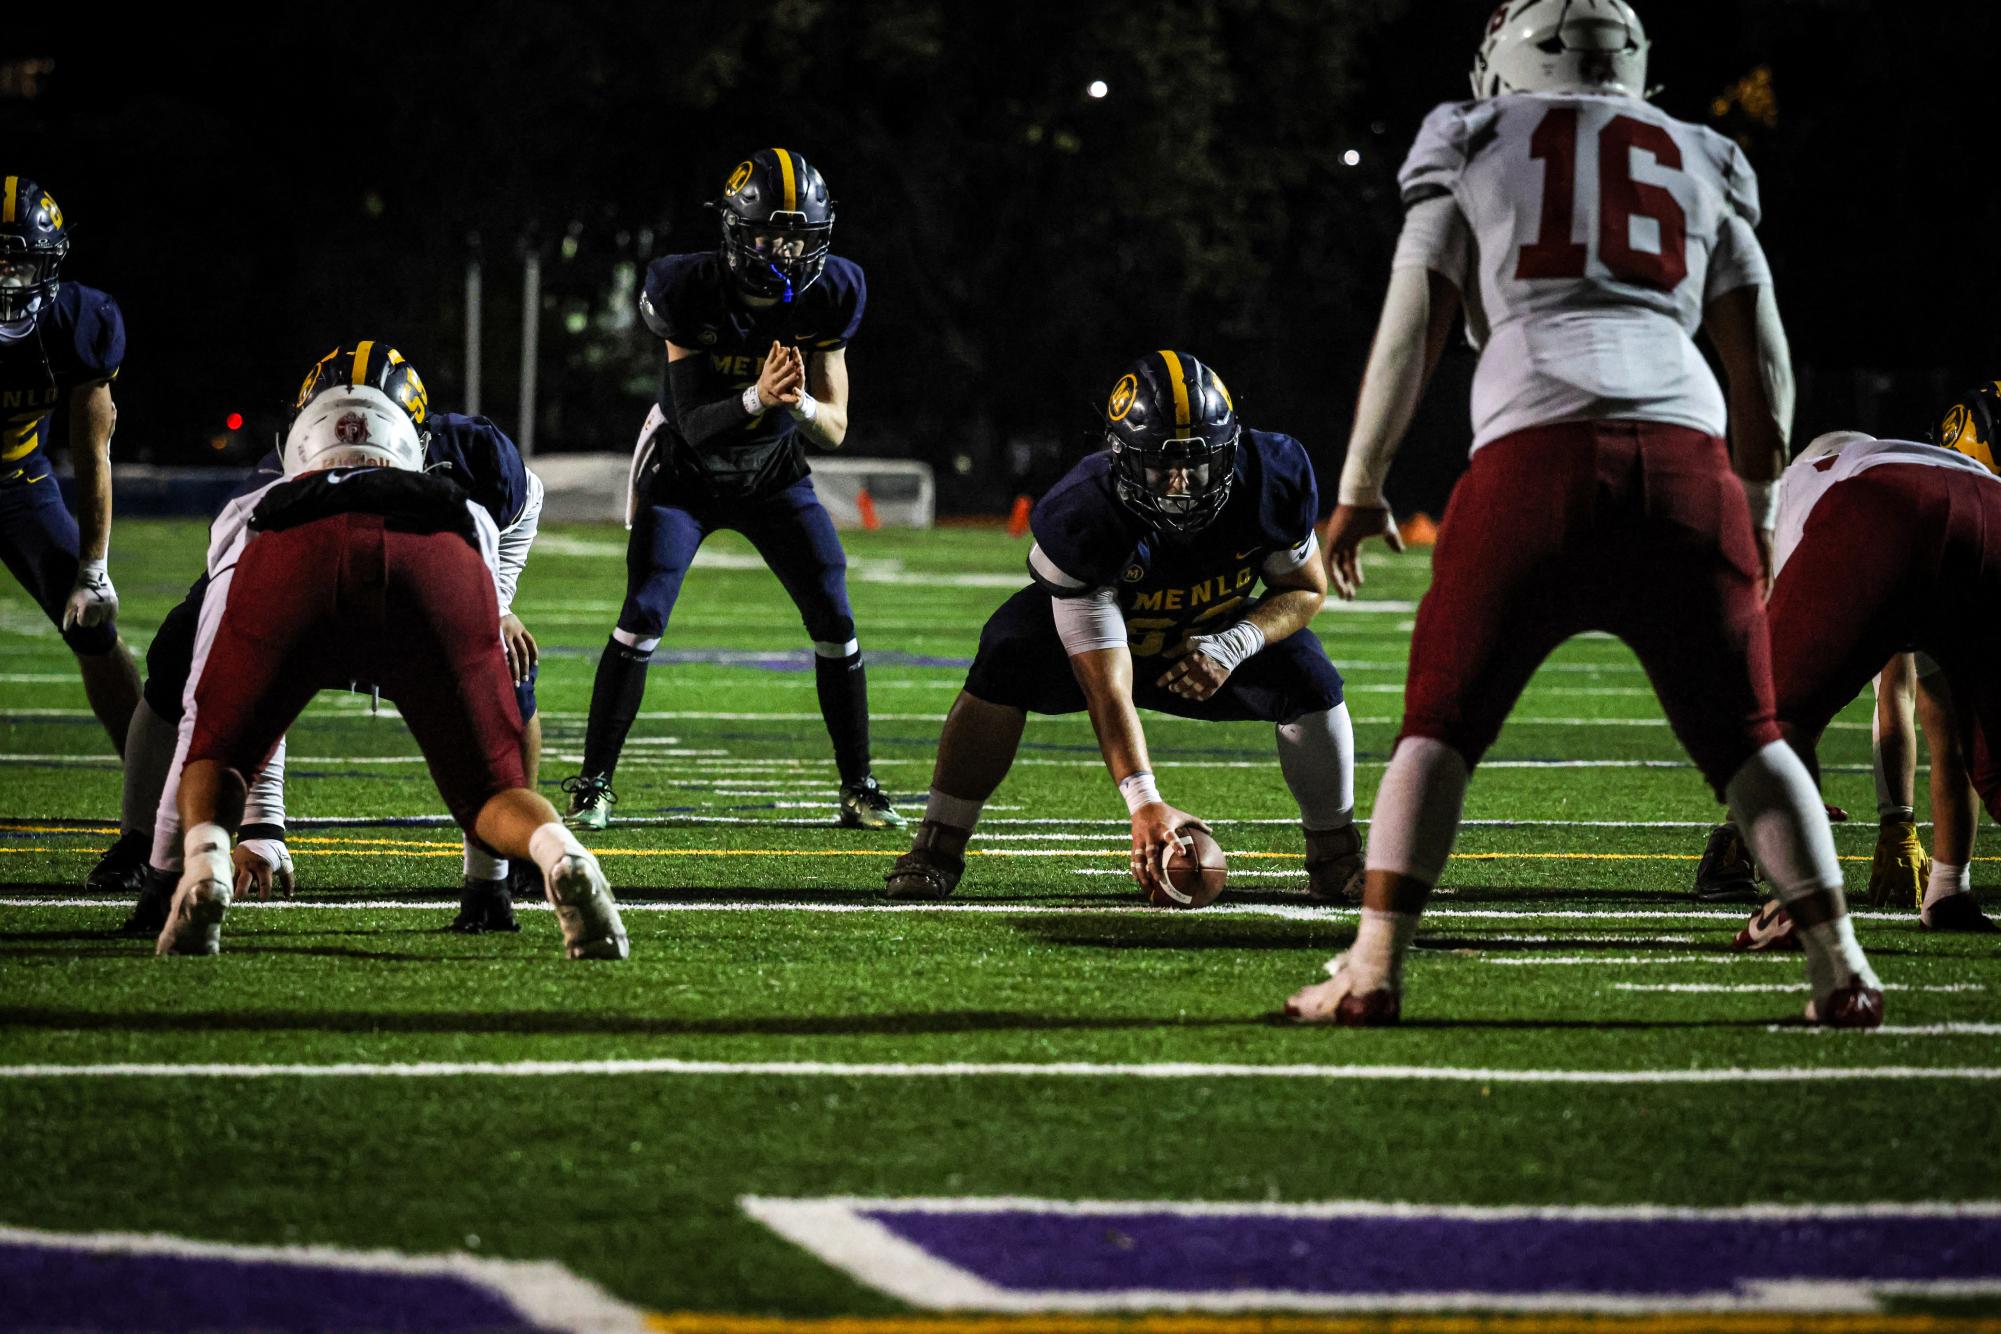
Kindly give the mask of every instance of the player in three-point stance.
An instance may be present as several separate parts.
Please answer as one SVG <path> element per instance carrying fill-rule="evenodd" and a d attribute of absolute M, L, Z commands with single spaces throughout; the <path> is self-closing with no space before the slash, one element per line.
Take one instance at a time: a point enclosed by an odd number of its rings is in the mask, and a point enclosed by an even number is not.
<path fill-rule="evenodd" d="M 424 469 L 459 483 L 490 516 L 499 532 L 495 578 L 502 638 L 524 725 L 522 763 L 530 788 L 536 783 L 540 752 L 540 725 L 536 700 L 538 645 L 510 607 L 539 525 L 543 488 L 510 439 L 486 418 L 434 411 L 417 368 L 385 340 L 364 340 L 328 353 L 309 369 L 290 408 L 293 421 L 321 394 L 368 386 L 394 401 L 409 417 L 424 447 Z M 123 836 L 89 876 L 92 887 L 138 893 L 138 901 L 121 930 L 128 934 L 157 935 L 180 869 L 180 843 L 174 786 L 175 756 L 197 626 L 210 583 L 206 570 L 164 621 L 148 650 L 144 696 L 133 717 L 124 778 Z M 244 826 L 233 855 L 239 868 L 238 888 L 289 889 L 293 864 L 285 842 L 284 747 L 282 740 L 262 770 L 252 777 Z M 464 932 L 516 929 L 508 885 L 511 867 L 467 834 L 462 908 L 452 928 Z M 232 497 L 224 516 L 247 511 L 282 475 L 282 461 L 275 450 L 251 470 Z M 519 876 L 524 889 L 536 878 Z"/>
<path fill-rule="evenodd" d="M 425 450 L 407 407 L 371 384 L 341 384 L 311 400 L 291 426 L 283 451 L 284 480 L 265 490 L 252 506 L 227 508 L 212 533 L 209 572 L 186 703 L 189 741 L 177 791 L 185 867 L 156 947 L 163 954 L 215 954 L 238 874 L 230 848 L 244 816 L 247 783 L 318 690 L 368 681 L 396 701 L 451 812 L 465 830 L 498 855 L 534 859 L 572 958 L 625 958 L 628 942 L 604 876 L 547 801 L 527 786 L 522 763 L 522 721 L 501 632 L 495 583 L 499 538 L 490 514 L 449 477 L 423 472 Z"/>
<path fill-rule="evenodd" d="M 834 206 L 824 179 L 800 154 L 779 148 L 759 150 L 733 171 L 718 202 L 723 240 L 719 251 L 665 256 L 649 266 L 640 309 L 648 328 L 665 342 L 661 394 L 643 426 L 632 470 L 626 598 L 595 675 L 581 773 L 565 782 L 572 828 L 603 829 L 609 818 L 615 765 L 643 701 L 650 656 L 659 644 L 696 551 L 710 532 L 734 528 L 750 540 L 798 607 L 812 643 L 819 701 L 839 768 L 839 821 L 845 826 L 879 829 L 904 823 L 872 775 L 865 673 L 846 587 L 844 551 L 810 480 L 803 443 L 830 449 L 843 444 L 850 421 L 846 347 L 860 325 L 867 296 L 860 266 L 829 252 Z"/>
<path fill-rule="evenodd" d="M 126 350 L 122 316 L 114 299 L 100 291 L 58 278 L 70 245 L 64 215 L 52 197 L 27 176 L 0 177 L 0 559 L 58 627 L 77 660 L 91 709 L 122 755 L 129 721 L 140 692 L 136 667 L 116 628 L 118 598 L 106 569 L 112 508 L 109 449 L 117 415 L 111 389 Z M 65 505 L 42 443 L 58 406 L 66 406 L 79 513 L 74 517 Z"/>
<path fill-rule="evenodd" d="M 1083 459 L 1039 501 L 1031 517 L 1030 586 L 1015 594 L 985 623 L 974 663 L 944 726 L 924 820 L 885 880 L 891 897 L 934 898 L 950 894 L 963 874 L 965 848 L 983 806 L 1011 766 L 1029 713 L 1089 713 L 1106 764 L 1130 810 L 1132 875 L 1144 889 L 1170 898 L 1162 861 L 1175 829 L 1200 822 L 1162 800 L 1137 708 L 1202 720 L 1273 722 L 1281 771 L 1300 808 L 1307 853 L 1307 893 L 1320 901 L 1340 900 L 1361 867 L 1361 844 L 1353 823 L 1353 734 L 1340 676 L 1310 626 L 1328 587 L 1312 527 L 1318 500 L 1306 450 L 1289 436 L 1241 428 L 1228 392 L 1212 368 L 1184 352 L 1161 351 L 1139 359 L 1115 384 L 1106 407 L 1106 448 Z"/>
<path fill-rule="evenodd" d="M 1374 807 L 1362 918 L 1353 947 L 1286 1005 L 1298 1020 L 1353 1025 L 1391 1024 L 1399 1018 L 1404 958 L 1453 844 L 1470 775 L 1537 666 L 1563 639 L 1590 629 L 1617 634 L 1644 664 L 1677 737 L 1730 808 L 1800 927 L 1812 995 L 1807 1014 L 1825 1025 L 1879 1025 L 1882 989 L 1853 935 L 1830 830 L 1811 775 L 1776 726 L 1763 598 L 1771 496 L 1791 417 L 1790 365 L 1766 262 L 1752 230 L 1759 216 L 1755 177 L 1737 146 L 1711 131 L 1675 120 L 1644 102 L 1647 42 L 1638 18 L 1624 0 L 1512 0 L 1495 13 L 1474 65 L 1474 99 L 1431 112 L 1400 174 L 1406 218 L 1341 480 L 1340 504 L 1320 532 L 1337 589 L 1353 596 L 1359 542 L 1392 529 L 1380 484 L 1462 300 L 1480 356 L 1473 387 L 1474 455 L 1448 506 L 1412 638 L 1403 728 Z M 1707 331 L 1729 378 L 1729 405 L 1691 336 Z"/>
<path fill-rule="evenodd" d="M 1998 928 L 1979 910 L 1968 875 L 1975 821 L 1963 805 L 1969 784 L 1991 815 L 2001 819 L 2001 636 L 1994 612 L 2001 603 L 2001 487 L 1994 450 L 2001 405 L 1994 385 L 1984 385 L 1952 405 L 1930 443 L 1874 438 L 1855 432 L 1830 433 L 1814 441 L 1785 473 L 1776 537 L 1777 578 L 1769 608 L 1777 715 L 1783 733 L 1811 767 L 1824 728 L 1893 654 L 1914 649 L 1936 667 L 1925 687 L 1939 714 L 1933 764 L 1945 778 L 1934 786 L 1935 839 L 1942 855 L 1931 862 L 1919 905 L 1921 922 L 1927 929 L 1992 934 Z M 1767 949 L 1787 945 L 1800 933 L 1797 906 L 1776 901 L 1760 908 L 1737 940 L 1741 948 Z"/>

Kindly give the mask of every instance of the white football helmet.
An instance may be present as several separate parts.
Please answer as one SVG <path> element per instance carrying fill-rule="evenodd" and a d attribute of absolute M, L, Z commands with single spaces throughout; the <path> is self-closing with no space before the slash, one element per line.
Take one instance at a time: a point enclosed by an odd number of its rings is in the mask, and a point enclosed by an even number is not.
<path fill-rule="evenodd" d="M 1645 97 L 1649 43 L 1637 14 L 1626 0 L 1507 0 L 1493 13 L 1470 74 L 1474 98 L 1483 99 L 1506 93 L 1568 91 Z"/>
<path fill-rule="evenodd" d="M 426 452 L 408 411 L 382 390 L 364 386 L 344 386 L 313 399 L 295 418 L 286 439 L 281 458 L 285 477 L 337 467 L 388 467 L 421 472 Z"/>

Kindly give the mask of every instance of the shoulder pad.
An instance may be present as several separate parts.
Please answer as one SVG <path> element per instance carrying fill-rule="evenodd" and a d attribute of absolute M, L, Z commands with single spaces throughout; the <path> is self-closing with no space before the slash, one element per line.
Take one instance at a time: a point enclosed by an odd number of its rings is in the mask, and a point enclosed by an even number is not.
<path fill-rule="evenodd" d="M 820 282 L 815 285 L 829 305 L 830 318 L 812 341 L 813 350 L 826 351 L 844 347 L 858 330 L 864 313 L 867 298 L 865 277 L 859 265 L 840 256 L 830 256 Z"/>
<path fill-rule="evenodd" d="M 693 329 L 704 321 L 706 308 L 714 303 L 701 276 L 702 263 L 713 256 L 696 253 L 663 256 L 649 264 L 639 300 L 641 316 L 650 331 L 662 339 L 690 346 L 694 343 Z"/>
<path fill-rule="evenodd" d="M 110 379 L 116 376 L 124 358 L 126 337 L 122 314 L 115 300 L 102 291 L 79 284 L 64 283 L 53 312 L 62 331 L 62 352 L 70 365 L 59 368 L 58 378 L 68 383 L 91 383 Z"/>
<path fill-rule="evenodd" d="M 1086 587 L 1114 584 L 1137 550 L 1139 521 L 1117 500 L 1110 479 L 1110 453 L 1102 450 L 1083 459 L 1036 503 L 1031 513 L 1030 530 L 1038 549 L 1051 565 Z"/>
<path fill-rule="evenodd" d="M 497 526 L 505 528 L 518 518 L 528 499 L 527 470 L 517 445 L 489 419 L 452 413 L 438 413 L 428 423 L 430 435 L 426 450 L 427 472 L 444 475 L 465 489 L 476 503 L 490 514 Z"/>
<path fill-rule="evenodd" d="M 1439 104 L 1426 117 L 1398 174 L 1400 196 L 1405 207 L 1453 191 L 1467 162 L 1468 114 L 1478 103 L 1460 102 Z"/>
<path fill-rule="evenodd" d="M 1248 430 L 1244 433 L 1254 449 L 1260 468 L 1258 509 L 1260 533 L 1275 549 L 1292 548 L 1312 533 L 1318 514 L 1318 492 L 1310 457 L 1302 444 L 1290 435 Z"/>

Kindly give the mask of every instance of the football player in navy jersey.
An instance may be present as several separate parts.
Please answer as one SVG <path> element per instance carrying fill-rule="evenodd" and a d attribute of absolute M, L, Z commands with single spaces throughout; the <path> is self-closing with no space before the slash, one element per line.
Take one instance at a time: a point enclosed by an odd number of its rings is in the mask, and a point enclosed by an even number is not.
<path fill-rule="evenodd" d="M 140 687 L 135 663 L 116 630 L 118 599 L 106 569 L 112 510 L 109 447 L 117 415 L 110 387 L 125 354 L 122 314 L 110 295 L 58 277 L 70 244 L 64 217 L 54 198 L 27 176 L 6 176 L 0 180 L 0 559 L 58 627 L 77 658 L 90 707 L 121 753 Z M 65 506 L 43 442 L 58 407 L 66 406 L 78 507 L 75 517 Z"/>
<path fill-rule="evenodd" d="M 845 826 L 878 829 L 904 823 L 871 774 L 866 679 L 846 587 L 844 550 L 810 480 L 804 444 L 830 449 L 843 443 L 849 424 L 845 348 L 859 326 L 867 298 L 861 268 L 829 251 L 835 210 L 824 179 L 799 153 L 777 148 L 760 150 L 734 169 L 718 202 L 723 240 L 718 251 L 665 256 L 650 265 L 641 298 L 642 315 L 667 352 L 659 398 L 643 426 L 631 473 L 627 595 L 594 680 L 582 772 L 563 785 L 573 795 L 567 819 L 573 828 L 603 829 L 608 821 L 616 763 L 643 700 L 649 659 L 661 641 L 685 576 L 702 542 L 713 530 L 735 529 L 751 541 L 799 609 L 813 647 L 819 700 L 840 775 L 839 819 Z"/>
<path fill-rule="evenodd" d="M 935 898 L 950 894 L 963 874 L 965 848 L 980 811 L 1013 762 L 1028 713 L 1089 713 L 1107 766 L 1130 810 L 1132 875 L 1147 890 L 1161 889 L 1162 857 L 1176 828 L 1201 822 L 1163 801 L 1136 709 L 1216 721 L 1260 720 L 1275 723 L 1280 769 L 1300 808 L 1307 852 L 1307 893 L 1321 902 L 1346 897 L 1361 866 L 1361 843 L 1353 823 L 1353 735 L 1340 677 L 1309 625 L 1329 587 L 1315 538 L 1316 488 L 1305 449 L 1289 436 L 1241 428 L 1228 392 L 1214 370 L 1187 353 L 1160 351 L 1139 359 L 1116 383 L 1106 407 L 1108 448 L 1085 458 L 1039 501 L 1031 517 L 1030 586 L 1015 594 L 986 623 L 967 681 L 946 720 L 925 815 L 912 844 L 885 878 L 892 898 Z"/>
<path fill-rule="evenodd" d="M 499 535 L 495 580 L 503 643 L 524 727 L 521 759 L 531 788 L 540 762 L 540 723 L 536 712 L 537 644 L 510 607 L 539 523 L 544 491 L 511 439 L 486 418 L 432 411 L 421 377 L 397 349 L 380 340 L 366 340 L 329 352 L 308 371 L 291 408 L 293 420 L 329 391 L 362 388 L 378 389 L 407 412 L 424 448 L 425 471 L 452 479 L 492 518 Z M 139 900 L 122 931 L 156 935 L 164 919 L 179 865 L 172 772 L 197 632 L 210 582 L 206 572 L 165 619 L 148 652 L 144 697 L 134 715 L 128 747 L 121 840 L 90 874 L 91 888 L 139 893 Z M 283 782 L 285 751 L 283 741 L 250 786 L 248 816 L 233 855 L 244 887 L 290 889 L 293 863 L 284 840 Z M 468 835 L 465 845 L 464 900 L 452 928 L 465 932 L 516 930 L 508 884 L 511 869 L 523 871 L 532 883 L 534 868 L 512 868 Z M 223 513 L 251 504 L 284 476 L 275 450 L 246 476 Z"/>

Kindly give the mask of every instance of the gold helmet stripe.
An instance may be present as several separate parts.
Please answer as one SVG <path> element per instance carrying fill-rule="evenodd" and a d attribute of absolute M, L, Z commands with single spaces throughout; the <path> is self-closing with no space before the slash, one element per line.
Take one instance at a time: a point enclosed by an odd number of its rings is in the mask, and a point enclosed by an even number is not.
<path fill-rule="evenodd" d="M 1170 350 L 1161 350 L 1159 354 L 1168 368 L 1170 382 L 1174 397 L 1176 427 L 1186 428 L 1190 426 L 1192 419 L 1189 389 L 1184 368 L 1177 354 Z"/>
<path fill-rule="evenodd" d="M 350 383 L 355 386 L 361 386 L 366 384 L 367 367 L 373 346 L 373 340 L 366 340 L 359 343 L 353 357 L 353 374 Z"/>
<path fill-rule="evenodd" d="M 792 157 L 788 150 L 777 148 L 774 152 L 780 166 L 783 185 L 785 211 L 797 211 L 797 177 Z"/>
<path fill-rule="evenodd" d="M 18 176 L 7 176 L 4 181 L 4 202 L 0 204 L 0 222 L 11 223 L 16 221 L 16 202 Z"/>

